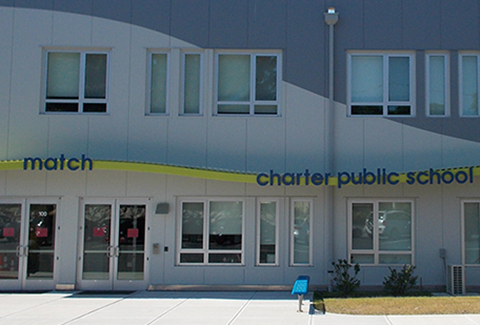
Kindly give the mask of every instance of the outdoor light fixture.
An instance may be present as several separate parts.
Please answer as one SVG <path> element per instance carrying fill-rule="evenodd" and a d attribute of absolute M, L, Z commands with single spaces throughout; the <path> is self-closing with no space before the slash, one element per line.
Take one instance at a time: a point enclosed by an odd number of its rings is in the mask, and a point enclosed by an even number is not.
<path fill-rule="evenodd" d="M 334 7 L 329 7 L 326 13 L 324 13 L 325 19 L 325 23 L 328 25 L 334 25 L 337 23 L 338 19 L 338 14 L 335 9 Z"/>

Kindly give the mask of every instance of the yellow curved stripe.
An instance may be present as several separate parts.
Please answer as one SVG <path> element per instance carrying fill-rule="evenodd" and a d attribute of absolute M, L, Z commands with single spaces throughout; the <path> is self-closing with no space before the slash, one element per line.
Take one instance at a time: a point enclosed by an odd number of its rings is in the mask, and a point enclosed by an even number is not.
<path fill-rule="evenodd" d="M 107 161 L 93 160 L 93 170 L 112 170 L 138 172 L 154 173 L 171 175 L 206 179 L 224 181 L 257 184 L 257 175 L 244 173 L 225 171 L 216 171 L 212 170 L 183 167 L 165 165 L 149 163 L 131 162 Z M 23 170 L 23 160 L 14 160 L 10 161 L 0 161 L 0 171 L 13 170 Z M 440 175 L 447 171 L 455 175 L 457 172 L 468 172 L 472 168 L 473 176 L 480 176 L 480 166 L 475 167 L 452 168 L 433 171 L 440 173 Z M 398 183 L 407 183 L 407 173 L 401 173 L 397 178 Z M 338 186 L 338 177 L 330 177 L 328 183 L 331 186 Z M 301 178 L 301 185 L 305 184 L 304 178 Z M 352 182 L 343 185 L 350 185 Z M 415 175 L 421 172 L 419 170 Z"/>
<path fill-rule="evenodd" d="M 94 161 L 94 170 L 116 170 L 142 172 L 156 173 L 205 179 L 225 181 L 248 183 L 256 183 L 256 175 L 224 171 L 216 171 L 192 168 L 153 164 L 129 162 Z"/>

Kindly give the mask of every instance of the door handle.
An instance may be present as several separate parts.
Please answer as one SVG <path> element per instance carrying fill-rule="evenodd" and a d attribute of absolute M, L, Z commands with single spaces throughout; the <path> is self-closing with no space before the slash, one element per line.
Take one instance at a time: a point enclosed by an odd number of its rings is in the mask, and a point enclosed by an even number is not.
<path fill-rule="evenodd" d="M 22 255 L 23 254 L 19 251 L 24 247 L 22 246 L 20 246 L 20 245 L 16 247 L 16 255 L 17 257 L 21 257 Z"/>
<path fill-rule="evenodd" d="M 114 249 L 114 255 L 115 257 L 119 257 L 119 246 L 115 246 Z"/>
<path fill-rule="evenodd" d="M 107 252 L 106 253 L 108 258 L 109 256 L 109 258 L 113 257 L 112 253 L 112 249 L 115 247 L 111 246 L 108 246 L 107 248 Z"/>

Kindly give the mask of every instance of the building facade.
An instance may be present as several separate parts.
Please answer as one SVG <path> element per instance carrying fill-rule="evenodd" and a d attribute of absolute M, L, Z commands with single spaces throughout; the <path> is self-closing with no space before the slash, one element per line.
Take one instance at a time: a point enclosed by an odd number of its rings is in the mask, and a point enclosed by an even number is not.
<path fill-rule="evenodd" d="M 452 264 L 461 273 L 457 277 L 468 290 L 475 290 L 480 280 L 480 113 L 478 96 L 480 53 L 480 1 L 440 0 L 335 0 L 231 0 L 219 1 L 169 0 L 0 0 L 0 261 L 0 290 L 39 290 L 48 289 L 109 290 L 174 288 L 178 286 L 265 286 L 286 288 L 301 274 L 310 276 L 312 285 L 323 287 L 330 285 L 332 262 L 342 258 L 361 265 L 360 279 L 363 286 L 381 286 L 390 268 L 412 263 L 424 286 L 443 290 L 451 281 Z"/>

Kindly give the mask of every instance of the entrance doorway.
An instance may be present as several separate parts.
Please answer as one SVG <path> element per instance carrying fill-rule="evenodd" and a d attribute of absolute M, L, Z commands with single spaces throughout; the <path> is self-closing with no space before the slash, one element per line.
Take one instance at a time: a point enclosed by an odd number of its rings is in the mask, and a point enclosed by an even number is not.
<path fill-rule="evenodd" d="M 17 200 L 0 201 L 0 287 L 4 290 L 44 290 L 53 288 L 56 276 L 55 269 L 56 260 L 55 253 L 57 210 L 58 203 L 54 200 L 40 200 L 21 199 Z"/>
<path fill-rule="evenodd" d="M 147 214 L 147 203 L 142 200 L 83 200 L 81 207 L 82 211 L 80 223 L 80 250 L 78 268 L 78 288 L 84 290 L 112 290 L 145 289 L 147 285 L 146 267 L 149 257 L 145 250 L 148 237 Z"/>

